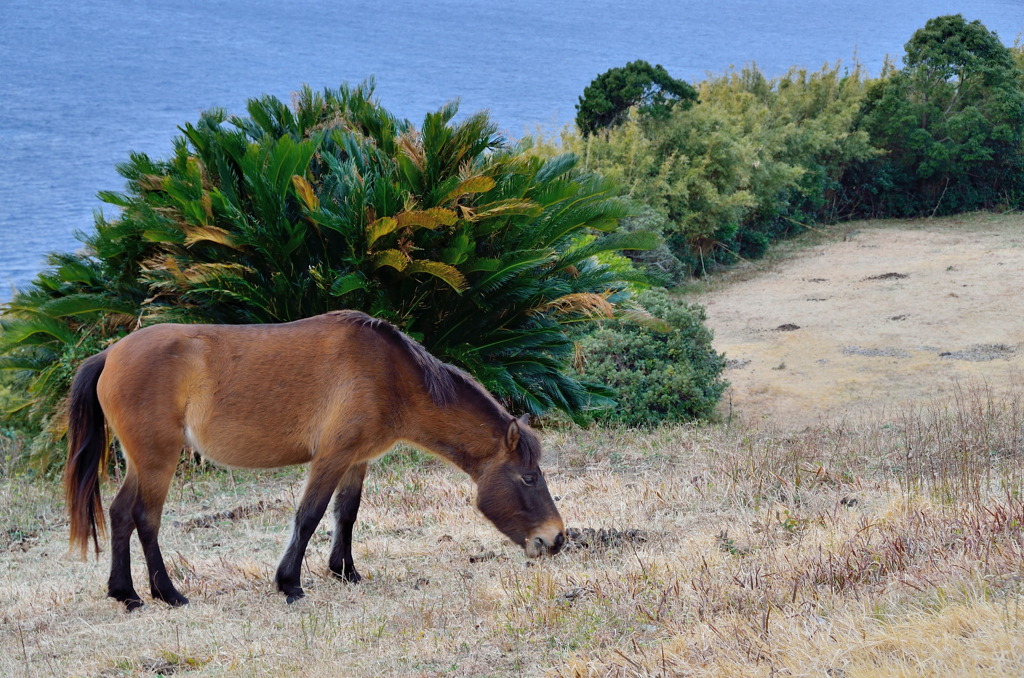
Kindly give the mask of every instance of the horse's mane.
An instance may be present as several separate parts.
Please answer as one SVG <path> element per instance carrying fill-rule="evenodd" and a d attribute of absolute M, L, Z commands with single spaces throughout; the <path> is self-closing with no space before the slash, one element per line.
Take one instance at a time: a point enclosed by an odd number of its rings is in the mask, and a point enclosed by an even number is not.
<path fill-rule="evenodd" d="M 408 355 L 422 372 L 424 384 L 434 404 L 441 408 L 445 408 L 457 401 L 457 384 L 471 384 L 480 387 L 470 376 L 457 368 L 441 361 L 432 355 L 422 346 L 390 323 L 382 319 L 373 317 L 358 311 L 345 310 L 335 313 L 342 319 L 348 322 L 372 329 Z"/>
<path fill-rule="evenodd" d="M 435 357 L 421 345 L 389 322 L 355 310 L 343 310 L 330 313 L 343 321 L 372 329 L 406 354 L 421 371 L 425 387 L 431 399 L 437 407 L 444 409 L 458 401 L 460 390 L 469 389 L 477 396 L 472 401 L 498 422 L 504 423 L 511 416 L 504 409 L 478 381 L 466 372 Z M 533 467 L 539 463 L 541 456 L 540 440 L 533 431 L 521 428 L 518 448 L 524 467 Z"/>

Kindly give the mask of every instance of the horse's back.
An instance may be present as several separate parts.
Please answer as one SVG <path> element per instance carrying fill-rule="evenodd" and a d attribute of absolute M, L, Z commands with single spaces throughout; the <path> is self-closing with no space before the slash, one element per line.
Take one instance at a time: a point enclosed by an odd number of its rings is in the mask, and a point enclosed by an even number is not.
<path fill-rule="evenodd" d="M 308 462 L 319 449 L 336 445 L 338 438 L 353 434 L 353 427 L 370 424 L 384 409 L 380 393 L 388 377 L 388 346 L 369 329 L 333 314 L 280 325 L 155 325 L 132 334 L 112 346 L 97 390 L 106 415 L 125 446 L 176 451 L 187 444 L 222 465 L 244 467 L 272 467 Z"/>

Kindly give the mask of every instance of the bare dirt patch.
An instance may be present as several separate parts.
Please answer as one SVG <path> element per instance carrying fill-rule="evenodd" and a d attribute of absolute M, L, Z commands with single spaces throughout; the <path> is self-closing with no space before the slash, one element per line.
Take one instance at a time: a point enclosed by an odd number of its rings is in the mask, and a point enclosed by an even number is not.
<path fill-rule="evenodd" d="M 212 528 L 222 521 L 236 522 L 240 520 L 253 517 L 269 510 L 280 510 L 284 509 L 281 499 L 277 499 L 273 503 L 260 500 L 254 504 L 238 506 L 232 509 L 216 512 L 211 514 L 201 515 L 186 521 L 172 521 L 171 526 L 179 527 L 187 531 L 199 528 Z"/>
<path fill-rule="evenodd" d="M 962 360 L 972 362 L 986 362 L 999 359 L 1008 360 L 1018 351 L 1017 347 L 1003 344 L 979 344 L 964 350 L 939 353 L 939 357 L 956 360 Z"/>
<path fill-rule="evenodd" d="M 735 365 L 745 365 L 730 372 L 733 414 L 755 419 L 767 416 L 784 425 L 800 427 L 836 416 L 941 396 L 957 381 L 984 379 L 1000 391 L 1024 369 L 1024 216 L 980 213 L 964 217 L 932 220 L 863 222 L 857 230 L 831 239 L 819 237 L 792 246 L 777 258 L 729 273 L 696 297 L 707 306 L 708 322 L 715 332 L 715 345 Z M 799 326 L 800 332 L 778 331 L 787 326 Z"/>

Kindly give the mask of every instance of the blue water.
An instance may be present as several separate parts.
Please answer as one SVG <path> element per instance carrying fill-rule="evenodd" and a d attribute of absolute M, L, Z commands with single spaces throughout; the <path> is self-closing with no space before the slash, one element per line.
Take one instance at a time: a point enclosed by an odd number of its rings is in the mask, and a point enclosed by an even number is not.
<path fill-rule="evenodd" d="M 676 78 L 701 79 L 706 72 L 754 61 L 771 76 L 798 64 L 814 68 L 855 53 L 870 72 L 877 73 L 886 54 L 900 55 L 912 32 L 932 16 L 958 12 L 984 23 L 1010 45 L 1024 27 L 1022 0 L 753 0 L 608 2 L 604 0 L 522 1 L 353 2 L 236 0 L 227 2 L 82 0 L 61 2 L 0 0 L 0 301 L 35 276 L 47 251 L 77 249 L 73 232 L 90 228 L 98 190 L 122 188 L 114 167 L 132 150 L 165 155 L 178 125 L 196 118 L 200 110 L 218 105 L 240 113 L 247 98 L 267 92 L 285 99 L 304 82 L 318 89 L 375 76 L 383 105 L 415 122 L 450 99 L 461 98 L 464 113 L 487 108 L 510 136 L 521 136 L 534 125 L 570 122 L 580 92 L 598 73 L 638 58 L 664 65 Z"/>

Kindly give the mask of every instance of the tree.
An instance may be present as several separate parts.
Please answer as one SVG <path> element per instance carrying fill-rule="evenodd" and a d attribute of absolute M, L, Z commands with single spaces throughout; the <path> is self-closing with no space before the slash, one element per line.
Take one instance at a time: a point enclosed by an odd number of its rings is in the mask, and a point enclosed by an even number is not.
<path fill-rule="evenodd" d="M 555 407 L 573 415 L 607 402 L 612 393 L 601 385 L 580 380 L 570 368 L 575 349 L 564 328 L 634 308 L 629 283 L 649 280 L 637 271 L 615 269 L 599 262 L 595 254 L 657 247 L 661 238 L 649 232 L 614 232 L 619 219 L 633 212 L 616 184 L 579 169 L 573 154 L 544 160 L 504 141 L 484 112 L 454 123 L 455 103 L 426 116 L 420 129 L 391 115 L 373 100 L 372 85 L 319 92 L 305 88 L 295 96 L 294 111 L 272 96 L 250 100 L 246 119 L 213 109 L 183 128 L 170 158 L 159 162 L 137 153 L 117 169 L 127 181 L 126 191 L 100 193 L 100 198 L 121 210 L 116 219 L 97 218 L 95 230 L 86 236 L 87 254 L 54 256 L 53 265 L 7 305 L 0 348 L 0 365 L 29 375 L 29 391 L 44 417 L 58 409 L 75 365 L 88 354 L 79 338 L 87 335 L 92 352 L 138 327 L 164 321 L 247 323 L 286 322 L 340 308 L 355 308 L 388 320 L 422 342 L 436 356 L 464 367 L 514 410 L 539 413 Z"/>
<path fill-rule="evenodd" d="M 907 215 L 929 212 L 951 213 L 1006 202 L 1017 205 L 1024 196 L 1024 155 L 1020 152 L 1024 134 L 1024 93 L 1021 89 L 1021 74 L 1012 52 L 978 21 L 968 22 L 959 14 L 933 18 L 906 43 L 903 68 L 878 81 L 869 91 L 864 108 L 862 125 L 871 135 L 873 143 L 887 150 L 887 156 L 875 164 L 876 180 L 871 188 L 882 202 L 875 211 Z"/>
<path fill-rule="evenodd" d="M 685 108 L 697 101 L 697 91 L 684 81 L 673 79 L 661 65 L 651 66 L 647 61 L 637 60 L 619 68 L 613 68 L 595 78 L 585 89 L 577 105 L 576 125 L 584 135 L 589 135 L 600 129 L 614 126 L 622 122 L 631 107 L 637 106 L 641 115 L 657 119 L 666 119 L 677 102 Z"/>

